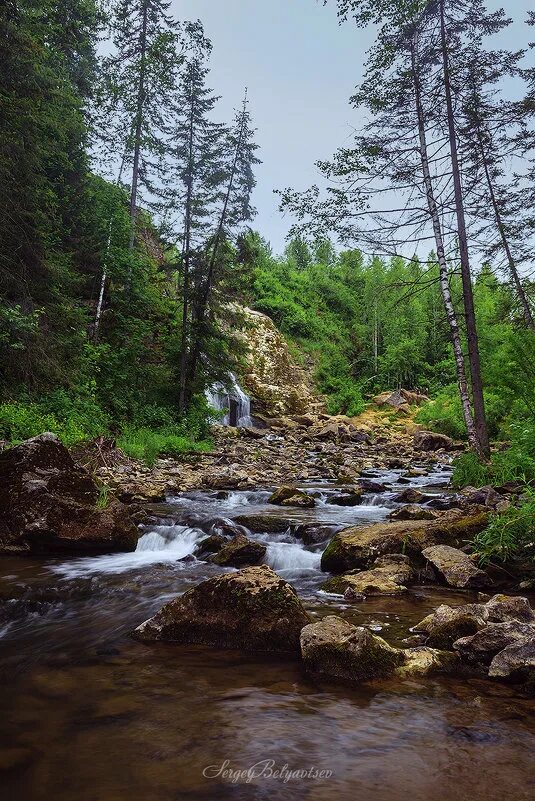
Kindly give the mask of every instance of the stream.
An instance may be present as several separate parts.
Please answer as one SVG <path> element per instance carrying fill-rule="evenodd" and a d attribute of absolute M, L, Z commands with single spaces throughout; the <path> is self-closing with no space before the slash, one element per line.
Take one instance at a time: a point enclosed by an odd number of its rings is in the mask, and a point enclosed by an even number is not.
<path fill-rule="evenodd" d="M 396 505 L 393 496 L 411 485 L 430 495 L 445 495 L 450 473 L 448 467 L 424 465 L 426 474 L 408 477 L 400 470 L 366 472 L 368 479 L 386 484 L 386 492 L 365 494 L 360 505 L 349 507 L 332 504 L 341 488 L 328 482 L 301 485 L 317 499 L 314 509 L 282 508 L 267 503 L 271 488 L 223 492 L 193 492 L 147 507 L 155 522 L 145 527 L 135 553 L 43 560 L 4 557 L 0 577 L 0 775 L 5 797 L 21 801 L 206 801 L 243 799 L 305 801 L 429 801 L 438 796 L 441 800 L 530 801 L 535 797 L 535 702 L 516 695 L 513 689 L 482 680 L 443 678 L 372 683 L 354 688 L 307 677 L 298 662 L 197 646 L 145 645 L 130 638 L 130 631 L 172 598 L 223 569 L 190 556 L 205 536 L 248 515 L 285 517 L 287 530 L 274 534 L 244 532 L 267 546 L 265 562 L 293 585 L 313 618 L 335 613 L 356 624 L 368 626 L 396 646 L 402 645 L 409 628 L 441 603 L 460 604 L 477 596 L 436 587 L 418 587 L 401 597 L 375 597 L 354 605 L 321 591 L 320 556 L 330 536 L 344 526 L 380 522 Z M 301 535 L 313 527 L 315 543 L 305 544 Z"/>

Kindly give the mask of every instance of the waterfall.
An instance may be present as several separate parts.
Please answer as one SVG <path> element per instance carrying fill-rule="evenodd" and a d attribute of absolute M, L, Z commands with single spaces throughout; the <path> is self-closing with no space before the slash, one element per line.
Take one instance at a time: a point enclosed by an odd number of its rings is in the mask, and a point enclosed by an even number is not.
<path fill-rule="evenodd" d="M 212 385 L 205 393 L 207 401 L 211 407 L 219 411 L 226 410 L 226 413 L 219 422 L 222 425 L 233 425 L 238 427 L 249 428 L 253 427 L 253 421 L 251 415 L 251 399 L 240 387 L 234 374 L 230 373 L 229 376 L 230 389 L 227 389 L 223 384 L 219 383 Z"/>

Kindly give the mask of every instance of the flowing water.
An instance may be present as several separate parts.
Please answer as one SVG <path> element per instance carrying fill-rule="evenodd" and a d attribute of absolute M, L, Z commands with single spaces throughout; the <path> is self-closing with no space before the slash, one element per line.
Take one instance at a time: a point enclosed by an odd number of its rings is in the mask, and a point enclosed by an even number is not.
<path fill-rule="evenodd" d="M 389 484 L 389 492 L 365 496 L 360 506 L 342 507 L 330 503 L 341 491 L 330 483 L 308 485 L 318 504 L 312 509 L 283 509 L 268 505 L 269 490 L 220 493 L 191 493 L 150 508 L 156 522 L 145 530 L 135 553 L 84 558 L 40 560 L 4 558 L 0 580 L 1 613 L 0 776 L 6 797 L 18 801 L 211 801 L 242 799 L 306 801 L 403 801 L 526 800 L 535 798 L 534 702 L 517 696 L 512 689 L 481 680 L 384 681 L 352 688 L 310 678 L 295 661 L 192 646 L 146 645 L 133 641 L 129 632 L 171 598 L 222 569 L 190 557 L 199 540 L 249 514 L 286 517 L 288 525 L 280 534 L 247 534 L 267 544 L 266 561 L 296 587 L 312 617 L 336 613 L 357 624 L 368 626 L 399 646 L 412 625 L 440 603 L 462 603 L 470 596 L 436 588 L 419 588 L 401 598 L 371 598 L 355 605 L 321 592 L 320 554 L 326 543 L 304 545 L 301 536 L 314 523 L 326 538 L 339 527 L 382 520 L 394 505 L 393 494 L 408 485 L 397 470 L 371 477 Z M 409 479 L 430 494 L 443 493 L 448 471 L 435 469 L 428 475 Z"/>
<path fill-rule="evenodd" d="M 229 375 L 229 388 L 220 383 L 214 384 L 211 388 L 206 391 L 206 398 L 210 406 L 217 411 L 225 413 L 218 422 L 222 425 L 231 425 L 242 428 L 249 428 L 253 427 L 253 420 L 251 414 L 251 399 L 240 387 L 234 374 Z"/>

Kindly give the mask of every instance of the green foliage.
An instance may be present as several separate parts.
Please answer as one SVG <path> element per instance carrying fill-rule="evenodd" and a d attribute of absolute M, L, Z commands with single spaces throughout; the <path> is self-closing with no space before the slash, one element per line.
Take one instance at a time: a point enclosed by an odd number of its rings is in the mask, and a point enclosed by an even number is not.
<path fill-rule="evenodd" d="M 479 487 L 487 485 L 490 480 L 490 470 L 488 466 L 482 463 L 475 453 L 469 452 L 460 455 L 454 461 L 453 467 L 452 482 L 453 486 L 457 488 L 461 488 L 466 486 Z"/>
<path fill-rule="evenodd" d="M 440 393 L 432 400 L 421 407 L 416 416 L 415 421 L 428 428 L 456 439 L 466 439 L 466 432 L 459 395 L 456 385 L 451 385 Z"/>
<path fill-rule="evenodd" d="M 463 454 L 455 459 L 452 479 L 454 486 L 461 487 L 470 485 L 476 487 L 491 484 L 498 486 L 512 481 L 527 484 L 535 483 L 535 424 L 527 422 L 514 425 L 510 427 L 511 442 L 509 446 L 492 454 L 490 464 L 482 464 L 474 454 Z"/>
<path fill-rule="evenodd" d="M 474 539 L 473 547 L 483 564 L 496 560 L 496 561 L 506 563 L 516 560 L 531 561 L 535 560 L 535 494 L 528 492 L 523 502 L 518 506 L 511 506 L 504 512 L 493 515 L 487 528 Z"/>
<path fill-rule="evenodd" d="M 207 440 L 195 441 L 182 433 L 182 427 L 164 429 L 159 431 L 146 428 L 126 427 L 117 440 L 118 446 L 128 455 L 133 458 L 144 462 L 151 467 L 158 457 L 179 457 L 185 453 L 210 451 L 211 443 Z"/>

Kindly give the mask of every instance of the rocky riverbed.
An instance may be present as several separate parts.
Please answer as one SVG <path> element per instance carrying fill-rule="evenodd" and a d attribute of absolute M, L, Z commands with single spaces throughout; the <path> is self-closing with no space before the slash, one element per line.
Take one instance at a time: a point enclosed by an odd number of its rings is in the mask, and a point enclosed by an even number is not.
<path fill-rule="evenodd" d="M 408 795 L 427 801 L 439 783 L 445 801 L 484 794 L 488 800 L 531 798 L 535 777 L 532 760 L 533 704 L 529 688 L 533 614 L 519 587 L 523 578 L 495 570 L 481 571 L 470 557 L 467 540 L 485 524 L 489 510 L 509 501 L 505 491 L 456 494 L 449 488 L 451 450 L 429 451 L 411 434 L 400 440 L 368 443 L 340 424 L 323 439 L 310 435 L 322 420 L 284 434 L 282 429 L 244 434 L 220 433 L 215 452 L 193 463 L 158 462 L 151 471 L 104 451 L 99 473 L 117 488 L 113 515 L 101 519 L 97 499 L 76 467 L 79 484 L 65 480 L 72 466 L 63 462 L 48 470 L 34 461 L 17 485 L 29 509 L 36 491 L 40 517 L 19 527 L 16 539 L 29 547 L 4 549 L 0 582 L 3 686 L 0 696 L 0 730 L 5 746 L 0 766 L 8 793 L 28 800 L 81 798 L 230 799 L 404 799 Z M 53 531 L 62 518 L 46 513 L 46 492 L 55 500 L 66 488 L 84 526 Z M 273 759 L 271 770 L 320 771 L 323 777 L 282 780 L 238 772 Z M 137 545 L 121 540 L 103 545 L 103 532 L 130 531 L 131 519 L 137 529 Z M 101 536 L 84 547 L 85 521 L 95 513 Z M 34 533 L 24 540 L 26 524 Z"/>

